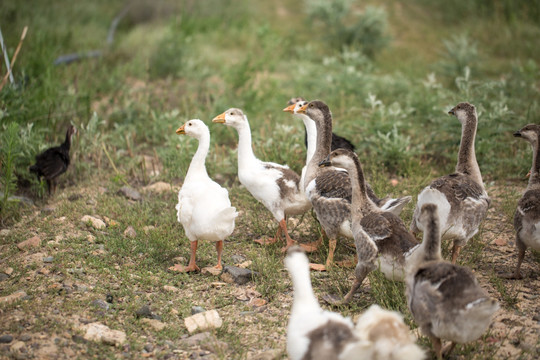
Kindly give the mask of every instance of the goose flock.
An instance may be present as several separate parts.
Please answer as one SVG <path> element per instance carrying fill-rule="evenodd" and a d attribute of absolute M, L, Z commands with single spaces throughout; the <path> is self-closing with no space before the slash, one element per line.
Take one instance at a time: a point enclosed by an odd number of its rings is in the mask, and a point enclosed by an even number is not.
<path fill-rule="evenodd" d="M 401 210 L 411 201 L 411 196 L 396 198 L 378 196 L 366 180 L 359 157 L 350 141 L 332 133 L 332 112 L 324 102 L 292 98 L 283 110 L 302 120 L 305 128 L 306 161 L 300 176 L 287 166 L 258 159 L 253 152 L 250 126 L 246 115 L 239 108 L 230 108 L 211 121 L 235 128 L 238 134 L 238 177 L 241 184 L 271 212 L 278 224 L 276 236 L 254 240 L 263 246 L 279 242 L 283 233 L 285 241 L 282 251 L 287 253 L 284 262 L 293 282 L 294 298 L 288 327 L 287 348 L 290 359 L 424 359 L 427 353 L 415 344 L 415 338 L 403 321 L 402 315 L 373 305 L 360 316 L 356 324 L 337 313 L 323 310 L 315 297 L 310 280 L 310 270 L 323 271 L 334 265 L 334 254 L 339 237 L 352 238 L 356 249 L 354 276 L 355 280 L 345 296 L 327 295 L 322 298 L 331 304 L 345 304 L 351 301 L 370 271 L 379 270 L 388 279 L 405 282 L 408 309 L 422 333 L 431 340 L 434 353 L 439 360 L 448 355 L 456 345 L 476 340 L 487 330 L 499 306 L 481 287 L 472 271 L 456 264 L 461 249 L 477 232 L 487 213 L 490 202 L 475 155 L 475 142 L 478 120 L 475 106 L 466 102 L 460 103 L 448 112 L 461 122 L 461 140 L 455 173 L 435 179 L 419 193 L 411 224 L 408 228 L 400 217 Z M 210 140 L 208 129 L 201 120 L 191 120 L 176 131 L 199 139 L 199 147 L 192 161 L 179 195 L 178 216 L 192 245 L 189 265 L 185 267 L 175 266 L 178 271 L 196 271 L 195 254 L 198 240 L 215 241 L 218 252 L 217 268 L 221 267 L 223 240 L 233 232 L 237 212 L 228 199 L 228 192 L 209 178 L 204 166 Z M 527 246 L 540 251 L 540 125 L 527 125 L 513 135 L 529 141 L 533 148 L 533 163 L 528 187 L 519 202 L 514 221 L 518 254 L 515 272 L 502 275 L 508 278 L 521 278 L 520 268 Z M 287 226 L 287 216 L 300 215 L 310 210 L 314 211 L 321 228 L 322 237 L 310 243 L 297 243 L 290 235 Z M 328 252 L 325 264 L 310 263 L 306 253 L 315 250 L 323 242 L 323 238 L 328 238 Z M 452 241 L 451 261 L 442 260 L 441 241 Z M 415 236 L 424 233 L 421 243 Z"/>

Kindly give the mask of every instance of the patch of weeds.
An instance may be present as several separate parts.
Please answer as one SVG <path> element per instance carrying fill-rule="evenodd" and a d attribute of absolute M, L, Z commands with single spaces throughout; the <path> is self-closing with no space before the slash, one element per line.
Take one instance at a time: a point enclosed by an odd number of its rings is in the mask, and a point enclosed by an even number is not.
<path fill-rule="evenodd" d="M 510 308 L 514 308 L 519 301 L 518 296 L 517 282 L 508 282 L 496 275 L 496 274 L 492 273 L 489 277 L 490 282 L 498 292 L 506 307 Z"/>

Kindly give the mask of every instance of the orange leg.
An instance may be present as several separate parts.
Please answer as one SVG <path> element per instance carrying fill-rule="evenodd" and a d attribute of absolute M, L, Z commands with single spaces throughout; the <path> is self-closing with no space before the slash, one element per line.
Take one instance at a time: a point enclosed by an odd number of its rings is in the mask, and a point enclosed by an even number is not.
<path fill-rule="evenodd" d="M 285 218 L 280 221 L 279 225 L 285 235 L 286 241 L 286 245 L 281 250 L 281 252 L 286 252 L 288 248 L 289 248 L 296 243 L 289 235 L 288 233 L 287 226 L 286 218 Z"/>
<path fill-rule="evenodd" d="M 184 266 L 180 264 L 175 264 L 174 266 L 170 267 L 169 266 L 169 270 L 177 272 L 189 272 L 200 271 L 199 267 L 196 264 L 196 253 L 198 245 L 198 241 L 191 241 L 191 251 L 189 263 L 187 267 Z"/>
<path fill-rule="evenodd" d="M 217 241 L 216 244 L 217 255 L 218 261 L 217 265 L 214 267 L 217 269 L 222 269 L 222 255 L 223 245 L 223 241 Z"/>
<path fill-rule="evenodd" d="M 460 246 L 454 243 L 452 254 L 452 264 L 454 264 L 455 266 L 458 257 L 460 253 L 462 246 Z"/>
<path fill-rule="evenodd" d="M 274 238 L 270 238 L 266 239 L 262 238 L 254 240 L 257 243 L 263 245 L 269 245 L 273 244 L 277 242 L 281 239 L 281 233 L 282 229 L 281 226 L 282 225 L 278 226 L 276 234 Z"/>

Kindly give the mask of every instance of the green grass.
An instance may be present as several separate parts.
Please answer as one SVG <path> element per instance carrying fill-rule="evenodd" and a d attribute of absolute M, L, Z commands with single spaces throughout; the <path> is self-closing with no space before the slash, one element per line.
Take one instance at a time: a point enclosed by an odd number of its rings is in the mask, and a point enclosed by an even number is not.
<path fill-rule="evenodd" d="M 7 180 L 13 169 L 18 193 L 34 199 L 38 209 L 52 203 L 56 208 L 51 216 L 18 206 L 3 207 L 1 224 L 12 232 L 0 240 L 4 263 L 14 269 L 14 276 L 1 284 L 0 293 L 6 295 L 24 285 L 35 301 L 9 305 L 3 310 L 37 314 L 33 332 L 50 326 L 55 334 L 71 330 L 68 324 L 50 322 L 45 309 L 59 309 L 58 319 L 81 314 L 127 332 L 130 351 L 139 354 L 147 342 L 158 344 L 162 355 L 181 348 L 179 337 L 188 334 L 181 319 L 190 314 L 193 303 L 225 313 L 225 325 L 215 334 L 230 347 L 219 358 L 235 354 L 244 359 L 265 347 L 282 349 L 288 310 L 281 305 L 290 299 L 291 284 L 282 264 L 281 243 L 262 249 L 251 240 L 274 234 L 278 223 L 237 181 L 237 132 L 210 119 L 231 107 L 241 107 L 247 115 L 252 129 L 255 154 L 262 159 L 286 164 L 299 173 L 305 160 L 302 123 L 281 111 L 291 96 L 325 100 L 333 112 L 335 132 L 352 140 L 376 194 L 411 195 L 414 201 L 401 215 L 409 225 L 418 192 L 432 179 L 454 170 L 460 138 L 460 124 L 446 112 L 461 100 L 477 105 L 479 120 L 476 153 L 486 183 L 504 184 L 523 178 L 531 165 L 530 146 L 511 137 L 512 132 L 540 118 L 539 87 L 538 2 L 474 1 L 455 6 L 426 0 L 353 3 L 348 17 L 332 14 L 344 22 L 330 34 L 310 19 L 306 3 L 283 0 L 263 4 L 246 1 L 164 1 L 152 8 L 136 0 L 120 23 L 112 46 L 104 44 L 111 21 L 126 5 L 121 0 L 74 4 L 65 1 L 21 3 L 11 0 L 0 2 L 0 22 L 8 52 L 12 56 L 24 25 L 30 29 L 14 69 L 16 86 L 6 86 L 0 93 L 0 130 L 5 133 L 10 123 L 17 124 L 16 157 L 1 157 L 0 175 Z M 138 188 L 161 179 L 179 188 L 197 144 L 194 139 L 176 136 L 175 130 L 190 118 L 200 118 L 208 124 L 213 138 L 206 166 L 210 175 L 228 188 L 233 205 L 241 212 L 235 231 L 225 244 L 224 261 L 229 264 L 234 253 L 253 260 L 252 269 L 260 273 L 252 285 L 269 304 L 262 313 L 233 297 L 234 287 L 213 288 L 208 284 L 216 279 L 201 275 L 176 275 L 166 271 L 176 256 L 189 257 L 189 243 L 176 219 L 177 193 L 145 194 L 144 202 L 132 203 L 115 194 L 126 183 Z M 72 166 L 61 179 L 57 198 L 48 199 L 43 188 L 27 170 L 40 150 L 61 143 L 69 122 L 80 130 L 71 150 Z M 415 326 L 406 308 L 402 284 L 392 283 L 376 272 L 369 275 L 370 291 L 362 291 L 352 306 L 337 308 L 345 315 L 355 315 L 375 302 L 404 313 L 408 325 Z M 339 32 L 360 37 L 363 26 L 357 17 L 371 4 L 385 11 L 361 21 L 388 21 L 383 34 L 372 36 L 375 51 L 371 52 L 352 40 L 343 46 L 330 45 L 327 40 Z M 50 277 L 34 273 L 44 265 L 24 262 L 15 244 L 39 233 L 43 243 L 40 252 L 55 253 Z M 312 275 L 316 294 L 346 294 L 353 278 L 350 270 L 336 267 L 327 273 Z M 486 265 L 484 229 L 466 247 L 460 262 L 480 272 Z M 169 325 L 160 333 L 144 327 L 132 313 L 150 301 Z M 294 238 L 304 242 L 316 240 L 320 234 L 316 221 L 307 213 L 292 232 Z M 517 290 L 490 274 L 489 282 L 507 308 L 515 308 Z M 497 194 L 506 225 L 511 228 L 519 189 Z M 496 345 L 478 341 L 457 351 L 466 358 L 495 357 Z M 103 56 L 56 67 L 52 62 L 61 54 L 103 49 Z M 87 356 L 113 358 L 124 350 L 98 344 L 76 344 Z M 79 220 L 85 214 L 106 216 L 118 223 L 102 231 L 91 230 Z M 62 282 L 83 282 L 92 289 L 61 295 L 47 286 Z M 95 299 L 104 299 L 109 292 L 119 301 L 104 315 L 88 304 Z M 142 154 L 157 158 L 163 169 L 153 178 L 141 165 Z M 214 245 L 202 244 L 197 254 L 202 266 L 215 264 Z M 337 259 L 347 259 L 355 252 L 345 239 L 338 245 Z M 309 256 L 312 262 L 325 262 L 327 247 Z M 162 291 L 164 284 L 180 287 L 182 296 Z M 129 224 L 139 234 L 134 240 L 122 234 Z M 260 345 L 256 331 L 276 334 Z M 538 262 L 538 253 L 527 252 L 526 261 Z M 3 181 L 0 191 L 15 193 Z M 82 194 L 80 200 L 66 200 L 71 194 Z M 156 228 L 146 233 L 142 229 L 150 224 Z M 17 334 L 21 328 L 10 325 L 9 330 Z M 9 151 L 2 141 L 0 155 Z M 61 234 L 65 240 L 48 244 Z M 398 180 L 397 186 L 390 185 L 389 178 Z M 238 316 L 238 310 L 252 313 Z M 91 233 L 96 241 L 86 240 Z M 84 274 L 71 271 L 83 268 Z"/>

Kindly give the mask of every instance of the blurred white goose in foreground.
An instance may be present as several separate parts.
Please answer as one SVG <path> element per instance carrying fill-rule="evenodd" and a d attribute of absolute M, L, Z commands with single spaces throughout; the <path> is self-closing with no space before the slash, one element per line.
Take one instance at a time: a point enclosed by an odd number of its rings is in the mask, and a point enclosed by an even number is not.
<path fill-rule="evenodd" d="M 420 248 L 413 256 L 415 260 L 408 263 L 408 273 L 406 283 L 406 290 L 408 305 L 414 319 L 423 333 L 431 339 L 437 358 L 442 359 L 443 353 L 449 354 L 457 343 L 464 343 L 478 339 L 486 330 L 489 326 L 495 313 L 499 307 L 497 301 L 489 297 L 479 285 L 475 277 L 469 269 L 442 260 L 440 244 L 441 240 L 439 216 L 444 219 L 452 209 L 448 206 L 439 208 L 436 204 L 440 203 L 443 194 L 433 189 L 426 190 L 421 204 L 419 203 L 420 211 L 416 220 L 420 229 L 424 234 Z M 441 339 L 452 341 L 449 345 L 443 349 Z"/>
<path fill-rule="evenodd" d="M 359 318 L 355 327 L 349 318 L 345 318 L 337 313 L 323 310 L 319 305 L 314 295 L 311 284 L 308 259 L 301 249 L 295 246 L 290 248 L 284 263 L 289 272 L 293 283 L 294 297 L 287 333 L 287 352 L 291 360 L 351 360 L 355 359 L 378 360 L 415 360 L 424 358 L 424 352 L 415 344 L 415 340 L 399 313 L 384 310 L 374 304 Z"/>
<path fill-rule="evenodd" d="M 427 191 L 435 190 L 441 194 L 440 203 L 435 204 L 439 207 L 449 207 L 448 215 L 440 218 L 440 224 L 443 240 L 453 240 L 452 261 L 455 264 L 461 249 L 467 242 L 471 238 L 478 232 L 479 226 L 486 216 L 490 201 L 482 180 L 481 172 L 476 159 L 474 145 L 477 128 L 477 114 L 474 105 L 467 103 L 460 103 L 448 112 L 456 116 L 462 125 L 462 132 L 457 164 L 455 173 L 436 179 L 418 195 L 418 204 L 426 202 L 421 200 Z M 417 204 L 410 227 L 413 233 L 417 233 L 419 229 L 418 221 L 421 208 Z"/>
<path fill-rule="evenodd" d="M 279 224 L 275 238 L 255 240 L 263 245 L 278 242 L 283 231 L 286 239 L 286 245 L 282 250 L 284 251 L 295 243 L 288 234 L 286 218 L 290 215 L 301 215 L 312 207 L 300 186 L 300 176 L 286 166 L 271 162 L 264 162 L 256 158 L 253 152 L 250 127 L 247 117 L 240 109 L 232 108 L 212 119 L 216 123 L 222 123 L 237 130 L 239 139 L 238 144 L 238 176 L 240 181 L 252 195 L 266 207 L 273 215 Z"/>
<path fill-rule="evenodd" d="M 514 226 L 516 233 L 516 245 L 518 252 L 517 264 L 514 273 L 502 276 L 511 279 L 521 279 L 522 277 L 520 270 L 527 246 L 540 252 L 540 159 L 539 155 L 540 151 L 540 126 L 535 124 L 528 124 L 520 130 L 514 133 L 514 137 L 519 137 L 527 141 L 531 144 L 533 151 L 533 158 L 528 185 L 523 195 L 518 203 L 514 218 Z"/>
<path fill-rule="evenodd" d="M 369 272 L 378 267 L 387 279 L 403 281 L 405 277 L 405 270 L 408 259 L 418 248 L 418 243 L 412 234 L 407 229 L 400 217 L 392 213 L 383 211 L 368 196 L 364 174 L 359 160 L 356 154 L 346 149 L 338 149 L 331 152 L 326 159 L 321 162 L 318 166 L 333 166 L 345 169 L 349 175 L 352 188 L 352 198 L 351 209 L 352 229 L 357 255 L 357 263 L 355 271 L 355 280 L 348 294 L 340 301 L 331 296 L 324 296 L 325 300 L 333 304 L 340 304 L 349 302 L 358 289 Z"/>
<path fill-rule="evenodd" d="M 187 237 L 191 242 L 191 253 L 188 267 L 178 264 L 168 269 L 175 271 L 184 272 L 190 272 L 200 270 L 196 264 L 196 252 L 199 240 L 216 242 L 218 262 L 215 268 L 219 271 L 222 267 L 221 258 L 223 246 L 223 240 L 233 232 L 235 225 L 235 219 L 238 215 L 235 208 L 231 206 L 227 190 L 214 181 L 208 176 L 205 165 L 205 160 L 208 153 L 210 142 L 210 135 L 208 127 L 200 120 L 194 119 L 188 121 L 175 132 L 180 135 L 185 134 L 197 139 L 199 143 L 197 151 L 193 157 L 181 188 L 178 194 L 178 204 L 176 205 L 178 220 L 183 226 Z"/>

